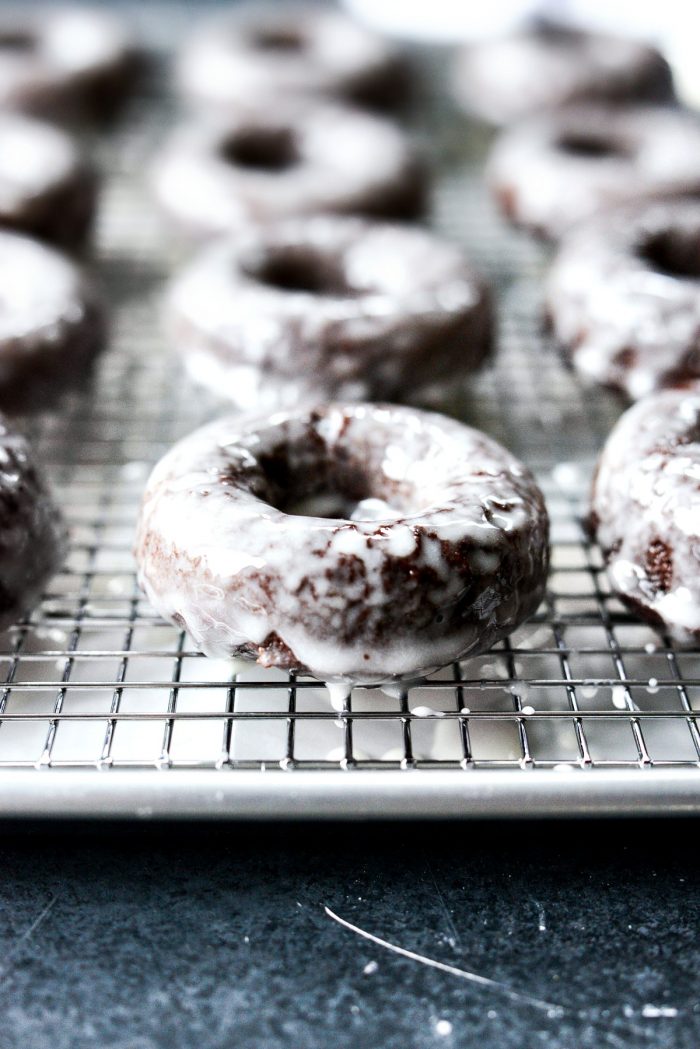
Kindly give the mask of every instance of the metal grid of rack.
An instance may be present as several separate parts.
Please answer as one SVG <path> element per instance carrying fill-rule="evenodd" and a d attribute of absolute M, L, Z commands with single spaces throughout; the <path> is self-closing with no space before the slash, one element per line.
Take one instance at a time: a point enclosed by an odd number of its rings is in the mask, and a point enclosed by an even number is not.
<path fill-rule="evenodd" d="M 426 815 L 502 813 L 700 809 L 700 652 L 680 651 L 629 616 L 610 592 L 598 549 L 588 541 L 580 522 L 592 461 L 620 408 L 606 393 L 581 389 L 541 332 L 539 289 L 546 253 L 499 222 L 479 178 L 485 135 L 465 124 L 444 101 L 426 104 L 413 120 L 419 135 L 428 128 L 437 171 L 432 224 L 461 243 L 498 289 L 501 342 L 496 360 L 475 382 L 460 411 L 528 461 L 541 479 L 552 519 L 553 563 L 547 599 L 533 620 L 485 656 L 466 660 L 404 690 L 357 687 L 339 709 L 320 681 L 198 655 L 185 635 L 161 621 L 136 588 L 130 547 L 137 507 L 149 469 L 173 441 L 224 408 L 190 386 L 159 333 L 158 305 L 164 281 L 176 262 L 141 175 L 168 113 L 156 76 L 123 128 L 101 145 L 107 177 L 98 238 L 97 265 L 113 306 L 113 343 L 99 364 L 94 387 L 51 414 L 24 420 L 50 473 L 72 529 L 69 557 L 30 618 L 0 636 L 0 810 L 4 813 L 250 815 Z"/>

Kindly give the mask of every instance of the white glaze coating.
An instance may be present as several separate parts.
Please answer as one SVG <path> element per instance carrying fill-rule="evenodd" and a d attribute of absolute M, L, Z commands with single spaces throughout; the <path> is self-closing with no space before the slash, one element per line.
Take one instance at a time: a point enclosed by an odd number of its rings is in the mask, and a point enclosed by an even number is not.
<path fill-rule="evenodd" d="M 85 161 L 74 141 L 62 130 L 27 117 L 10 113 L 0 113 L 0 225 L 20 230 L 65 247 L 74 247 L 84 239 L 89 230 L 94 212 L 96 183 L 93 171 Z"/>
<path fill-rule="evenodd" d="M 94 292 L 77 267 L 63 255 L 30 238 L 0 230 L 0 399 L 9 407 L 16 395 L 25 401 L 43 372 L 53 382 L 65 381 L 71 372 L 82 373 L 90 356 L 101 347 L 104 335 L 100 306 Z"/>
<path fill-rule="evenodd" d="M 582 106 L 531 119 L 503 133 L 495 144 L 488 165 L 488 181 L 507 215 L 516 223 L 546 238 L 557 239 L 576 223 L 609 206 L 643 200 L 657 195 L 682 196 L 700 192 L 700 120 L 689 112 L 658 108 L 622 108 L 618 110 L 591 106 Z M 560 140 L 573 138 L 600 140 L 614 144 L 620 150 L 600 156 L 581 155 L 558 147 Z"/>
<path fill-rule="evenodd" d="M 166 143 L 153 165 L 152 178 L 155 192 L 165 209 L 190 234 L 203 237 L 238 231 L 254 223 L 323 211 L 395 215 L 419 207 L 423 181 L 415 152 L 402 132 L 389 122 L 349 108 L 327 104 L 280 100 L 276 105 L 221 120 L 200 123 L 177 130 Z M 280 170 L 266 170 L 230 162 L 221 154 L 225 144 L 238 136 L 259 132 L 286 135 L 292 140 L 296 161 Z"/>
<path fill-rule="evenodd" d="M 176 77 L 180 90 L 189 100 L 209 106 L 233 106 L 259 102 L 266 97 L 276 99 L 296 94 L 328 94 L 354 97 L 381 92 L 384 82 L 396 72 L 397 58 L 395 51 L 388 43 L 337 11 L 303 3 L 269 4 L 256 2 L 248 5 L 239 4 L 234 12 L 211 19 L 197 28 L 186 44 L 177 66 Z"/>
<path fill-rule="evenodd" d="M 26 211 L 32 202 L 73 176 L 80 164 L 79 155 L 74 144 L 66 134 L 50 125 L 27 118 L 10 114 L 0 114 L 0 215 L 9 216 Z"/>
<path fill-rule="evenodd" d="M 600 457 L 592 494 L 592 524 L 606 557 L 610 580 L 615 591 L 638 612 L 659 624 L 679 643 L 697 642 L 700 637 L 700 381 L 695 381 L 683 390 L 666 390 L 639 401 L 624 414 L 611 433 Z"/>
<path fill-rule="evenodd" d="M 0 341 L 30 340 L 42 332 L 47 339 L 55 338 L 55 329 L 66 323 L 74 324 L 82 319 L 84 312 L 84 283 L 80 272 L 73 263 L 57 252 L 27 237 L 0 231 Z"/>
<path fill-rule="evenodd" d="M 0 106 L 49 117 L 71 115 L 82 107 L 103 77 L 119 73 L 130 60 L 132 45 L 130 36 L 120 21 L 109 12 L 69 6 L 33 11 L 0 15 Z M 3 33 L 12 38 L 26 36 L 28 46 L 2 48 Z"/>
<path fill-rule="evenodd" d="M 77 7 L 65 7 L 47 11 L 41 18 L 41 51 L 53 65 L 75 76 L 85 76 L 121 64 L 133 49 L 133 42 L 130 34 L 124 23 L 110 11 Z"/>
<path fill-rule="evenodd" d="M 167 299 L 168 327 L 194 378 L 243 408 L 269 409 L 330 399 L 404 399 L 426 383 L 461 375 L 478 368 L 490 346 L 491 316 L 486 290 L 457 247 L 425 231 L 341 216 L 316 216 L 306 220 L 288 220 L 209 247 L 174 280 Z M 294 264 L 296 275 L 329 284 L 317 290 L 291 289 L 264 281 L 265 267 L 271 263 Z"/>
<path fill-rule="evenodd" d="M 635 40 L 556 26 L 535 27 L 467 46 L 458 55 L 455 70 L 455 90 L 458 100 L 468 111 L 493 124 L 509 124 L 540 111 L 580 102 L 600 100 L 633 101 L 646 98 L 660 99 L 672 94 L 671 76 L 666 63 L 657 51 Z"/>
<path fill-rule="evenodd" d="M 541 494 L 525 466 L 485 435 L 444 417 L 411 409 L 376 405 L 331 405 L 312 411 L 283 412 L 265 419 L 225 418 L 198 431 L 173 448 L 154 469 L 145 494 L 136 542 L 139 582 L 161 615 L 186 627 L 199 648 L 210 655 L 251 654 L 264 664 L 306 668 L 323 679 L 374 681 L 413 676 L 490 646 L 534 612 L 542 596 L 547 564 L 547 519 Z M 325 488 L 334 488 L 346 511 L 341 518 L 293 516 L 275 507 Z M 379 520 L 369 498 L 385 503 L 387 514 Z"/>
<path fill-rule="evenodd" d="M 0 629 L 5 627 L 31 608 L 51 574 L 56 571 L 64 554 L 65 532 L 61 518 L 33 461 L 26 439 L 9 428 L 5 420 L 0 415 Z"/>
<path fill-rule="evenodd" d="M 564 240 L 547 279 L 547 307 L 555 338 L 567 349 L 577 370 L 588 380 L 618 389 L 633 400 L 652 392 L 672 380 L 700 374 L 700 201 L 678 200 L 623 207 L 584 224 Z M 645 249 L 659 239 L 677 236 L 687 244 L 692 239 L 698 266 L 698 276 L 681 276 L 665 271 L 646 256 Z"/>

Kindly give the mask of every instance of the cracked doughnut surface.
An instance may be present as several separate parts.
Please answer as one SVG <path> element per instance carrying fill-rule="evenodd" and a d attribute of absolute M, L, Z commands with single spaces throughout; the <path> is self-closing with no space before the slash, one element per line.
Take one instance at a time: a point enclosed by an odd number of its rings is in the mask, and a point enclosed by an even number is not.
<path fill-rule="evenodd" d="M 62 130 L 26 117 L 0 113 L 0 226 L 15 229 L 69 250 L 81 247 L 91 231 L 96 202 L 97 182 L 95 172 L 82 156 L 72 139 Z"/>
<path fill-rule="evenodd" d="M 191 125 L 175 132 L 156 158 L 152 174 L 154 189 L 162 205 L 184 231 L 197 238 L 237 232 L 257 223 L 318 212 L 351 213 L 396 218 L 416 217 L 425 204 L 425 172 L 406 136 L 390 122 L 344 106 L 300 100 L 280 100 L 273 106 Z"/>
<path fill-rule="evenodd" d="M 632 103 L 646 100 L 659 102 L 672 99 L 674 94 L 671 73 L 667 62 L 657 50 L 632 39 L 590 32 L 546 21 L 542 21 L 512 34 L 466 46 L 458 54 L 455 72 L 455 94 L 465 110 L 495 125 L 509 124 L 538 112 L 580 102 Z"/>
<path fill-rule="evenodd" d="M 66 386 L 83 382 L 91 362 L 105 342 L 105 320 L 100 300 L 77 266 L 67 258 L 33 239 L 0 230 L 0 403 L 5 411 L 41 408 Z"/>
<path fill-rule="evenodd" d="M 196 103 L 225 108 L 257 103 L 264 97 L 278 98 L 293 94 L 338 96 L 360 102 L 379 103 L 395 98 L 404 83 L 403 69 L 397 51 L 385 41 L 338 11 L 306 3 L 257 3 L 238 4 L 236 10 L 208 21 L 195 31 L 183 50 L 177 69 L 177 78 L 182 94 Z"/>
<path fill-rule="evenodd" d="M 700 375 L 700 200 L 678 200 L 621 207 L 583 225 L 565 238 L 550 271 L 547 284 L 547 312 L 555 337 L 568 353 L 575 368 L 587 379 L 618 390 L 633 401 L 666 385 Z"/>
<path fill-rule="evenodd" d="M 404 407 L 332 404 L 317 409 L 281 412 L 265 419 L 223 418 L 178 443 L 153 470 L 144 496 L 136 543 L 139 582 L 157 611 L 189 632 L 198 648 L 212 656 L 246 655 L 265 665 L 307 671 L 321 678 L 375 681 L 414 676 L 490 647 L 535 611 L 543 595 L 548 561 L 548 520 L 542 496 L 529 471 L 505 449 L 481 433 L 445 417 Z"/>
<path fill-rule="evenodd" d="M 700 380 L 693 380 L 685 388 L 660 391 L 634 404 L 622 417 L 610 435 L 601 454 L 593 484 L 590 524 L 604 554 L 610 581 L 616 593 L 636 613 L 683 645 L 700 640 Z"/>
<path fill-rule="evenodd" d="M 72 119 L 76 117 L 110 115 L 127 91 L 134 68 L 134 51 L 130 36 L 120 21 L 106 11 L 68 6 L 47 8 L 0 13 L 0 107 L 24 112 L 49 119 Z"/>
<path fill-rule="evenodd" d="M 691 112 L 667 108 L 580 106 L 529 119 L 503 132 L 495 144 L 488 163 L 487 178 L 503 213 L 512 223 L 546 239 L 557 240 L 575 224 L 613 205 L 640 202 L 655 196 L 691 196 L 700 193 L 700 119 Z"/>
<path fill-rule="evenodd" d="M 25 438 L 12 430 L 0 415 L 0 629 L 4 629 L 31 609 L 51 575 L 59 568 L 65 549 L 65 531 L 62 519 L 33 460 L 31 451 Z"/>
<path fill-rule="evenodd" d="M 480 365 L 491 346 L 492 316 L 487 289 L 457 247 L 425 231 L 341 216 L 319 216 L 284 221 L 207 248 L 173 283 L 168 298 L 169 328 L 192 377 L 243 408 L 264 410 L 334 399 L 365 400 L 417 400 L 422 388 L 455 381 Z"/>

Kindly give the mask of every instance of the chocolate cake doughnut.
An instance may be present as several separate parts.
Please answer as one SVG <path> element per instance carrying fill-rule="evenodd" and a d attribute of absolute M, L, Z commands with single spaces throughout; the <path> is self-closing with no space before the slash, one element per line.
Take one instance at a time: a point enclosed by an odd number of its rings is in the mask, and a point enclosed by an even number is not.
<path fill-rule="evenodd" d="M 102 307 L 94 291 L 73 263 L 55 251 L 29 238 L 0 230 L 0 406 L 7 412 L 43 407 L 66 387 L 84 381 L 90 363 L 105 341 L 105 326 Z"/>
<path fill-rule="evenodd" d="M 45 483 L 32 458 L 31 451 L 25 438 L 9 428 L 5 420 L 0 415 L 0 629 L 4 629 L 31 609 L 49 578 L 59 567 L 65 551 L 65 531 L 61 517 L 49 494 Z"/>
<path fill-rule="evenodd" d="M 605 108 L 588 106 L 562 110 L 527 121 L 503 133 L 494 146 L 488 166 L 488 179 L 502 211 L 513 223 L 547 239 L 557 239 L 573 225 L 608 206 L 641 201 L 658 195 L 687 196 L 700 193 L 700 119 L 690 112 L 660 108 Z"/>
<path fill-rule="evenodd" d="M 405 69 L 395 48 L 339 11 L 306 3 L 250 3 L 237 5 L 236 10 L 208 21 L 192 34 L 183 51 L 176 72 L 177 82 L 184 96 L 195 103 L 231 109 L 242 105 L 257 104 L 266 97 L 273 102 L 291 95 L 331 95 L 360 103 L 379 104 L 396 100 L 405 82 Z"/>
<path fill-rule="evenodd" d="M 494 125 L 509 124 L 536 113 L 570 104 L 593 102 L 623 103 L 671 101 L 674 96 L 671 72 L 667 62 L 656 49 L 632 39 L 593 32 L 542 20 L 509 35 L 468 45 L 459 51 L 455 68 L 455 93 L 458 101 L 468 112 Z"/>
<path fill-rule="evenodd" d="M 483 434 L 443 416 L 395 406 L 330 404 L 319 408 L 278 413 L 263 419 L 228 417 L 202 428 L 175 446 L 152 471 L 144 498 L 136 540 L 139 581 L 152 604 L 165 618 L 187 629 L 199 649 L 212 656 L 250 656 L 263 665 L 308 671 L 320 678 L 372 682 L 417 675 L 492 646 L 535 611 L 543 596 L 548 559 L 548 520 L 542 496 L 529 471 L 501 446 Z"/>
<path fill-rule="evenodd" d="M 324 216 L 284 220 L 207 248 L 173 283 L 168 298 L 169 328 L 192 377 L 243 408 L 264 410 L 334 399 L 420 400 L 422 393 L 448 379 L 450 386 L 481 364 L 491 345 L 492 313 L 487 289 L 455 246 L 425 231 L 345 216 Z"/>
<path fill-rule="evenodd" d="M 547 287 L 547 311 L 555 337 L 568 354 L 575 368 L 588 379 L 617 390 L 634 400 L 668 384 L 691 377 L 700 377 L 700 199 L 678 199 L 623 206 L 582 225 L 565 238 L 550 272 Z"/>
<path fill-rule="evenodd" d="M 700 380 L 693 380 L 683 389 L 664 390 L 639 401 L 624 414 L 611 433 L 600 456 L 593 485 L 590 526 L 602 549 L 613 590 L 633 611 L 683 645 L 700 641 Z"/>
<path fill-rule="evenodd" d="M 397 218 L 414 217 L 425 206 L 425 172 L 407 138 L 391 123 L 346 107 L 295 101 L 209 123 L 199 123 L 176 132 L 163 149 L 153 168 L 154 189 L 163 206 L 185 231 L 200 237 L 238 231 L 252 224 L 316 212 L 355 213 Z"/>
<path fill-rule="evenodd" d="M 0 113 L 0 226 L 18 230 L 68 249 L 77 249 L 83 245 L 91 231 L 96 202 L 97 181 L 94 171 L 82 157 L 75 144 L 66 133 L 49 125 L 18 115 Z"/>
<path fill-rule="evenodd" d="M 72 119 L 82 116 L 97 117 L 111 115 L 129 88 L 135 65 L 135 53 L 129 35 L 119 20 L 106 11 L 67 7 L 48 8 L 0 14 L 0 106 L 51 119 Z"/>

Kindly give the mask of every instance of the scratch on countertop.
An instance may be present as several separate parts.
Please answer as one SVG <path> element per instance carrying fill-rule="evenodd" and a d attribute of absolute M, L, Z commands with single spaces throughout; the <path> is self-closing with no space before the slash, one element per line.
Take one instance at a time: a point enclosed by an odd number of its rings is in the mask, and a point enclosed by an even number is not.
<path fill-rule="evenodd" d="M 383 939 L 359 927 L 340 917 L 329 908 L 324 906 L 325 914 L 339 924 L 358 935 L 392 952 L 424 965 L 441 971 L 481 986 L 491 987 L 511 1000 L 530 1005 L 547 1013 L 550 1018 L 563 1015 L 566 1011 L 561 1005 L 548 1002 L 512 988 L 496 980 L 424 956 Z"/>
<path fill-rule="evenodd" d="M 448 925 L 451 931 L 451 936 L 449 940 L 451 947 L 461 946 L 461 940 L 448 907 L 443 893 L 439 885 L 431 863 L 426 855 L 426 865 L 437 894 L 440 904 Z"/>
<path fill-rule="evenodd" d="M 26 929 L 17 939 L 10 948 L 5 956 L 4 963 L 0 963 L 0 975 L 4 974 L 7 970 L 7 963 L 31 937 L 47 917 L 59 897 L 55 895 L 50 897 L 47 903 Z"/>

